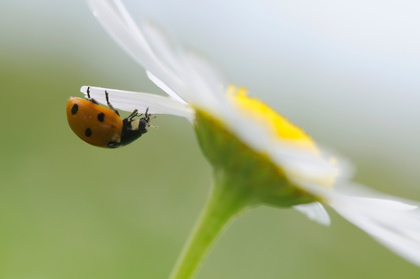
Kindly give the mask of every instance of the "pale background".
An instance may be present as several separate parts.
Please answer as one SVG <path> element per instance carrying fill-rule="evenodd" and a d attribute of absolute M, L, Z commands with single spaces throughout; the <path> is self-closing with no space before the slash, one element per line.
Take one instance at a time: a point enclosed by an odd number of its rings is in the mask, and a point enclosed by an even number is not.
<path fill-rule="evenodd" d="M 120 50 L 94 19 L 84 1 L 22 1 L 0 0 L 1 118 L 0 161 L 0 279 L 133 278 L 166 278 L 206 198 L 212 171 L 200 152 L 191 126 L 183 119 L 160 115 L 153 123 L 159 127 L 128 147 L 116 150 L 94 148 L 77 139 L 67 125 L 64 108 L 68 96 L 80 96 L 79 89 L 84 84 L 131 90 L 159 92 L 145 77 L 142 69 Z M 420 200 L 420 22 L 418 1 L 251 1 L 126 1 L 135 18 L 153 19 L 181 42 L 199 49 L 210 57 L 234 83 L 248 87 L 254 96 L 258 96 L 310 133 L 319 142 L 351 159 L 358 169 L 356 181 L 395 195 Z M 333 225 L 327 228 L 312 222 L 294 211 L 264 207 L 247 213 L 237 221 L 215 246 L 198 277 L 203 279 L 222 278 L 266 279 L 285 278 L 419 278 L 420 269 L 396 256 L 331 211 Z"/>

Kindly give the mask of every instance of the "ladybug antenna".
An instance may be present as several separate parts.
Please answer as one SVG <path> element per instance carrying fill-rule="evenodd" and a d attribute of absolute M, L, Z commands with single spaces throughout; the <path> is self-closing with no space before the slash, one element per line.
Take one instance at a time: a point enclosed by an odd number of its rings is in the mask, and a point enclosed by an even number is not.
<path fill-rule="evenodd" d="M 148 113 L 149 107 L 148 107 L 145 112 L 145 118 L 148 122 L 149 121 L 156 118 L 156 116 L 152 117 L 151 116 L 153 115 Z M 155 126 L 153 126 L 149 124 L 149 128 L 150 127 L 158 128 Z"/>

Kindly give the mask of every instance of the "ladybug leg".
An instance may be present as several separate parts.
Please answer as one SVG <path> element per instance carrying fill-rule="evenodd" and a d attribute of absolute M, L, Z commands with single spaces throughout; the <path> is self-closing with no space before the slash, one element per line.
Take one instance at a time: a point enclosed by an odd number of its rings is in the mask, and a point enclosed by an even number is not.
<path fill-rule="evenodd" d="M 138 111 L 136 108 L 127 118 L 131 121 L 133 118 L 139 115 L 138 112 Z"/>
<path fill-rule="evenodd" d="M 87 89 L 87 95 L 89 99 L 91 99 L 90 94 L 90 86 L 88 86 Z"/>
<path fill-rule="evenodd" d="M 107 91 L 105 91 L 105 96 L 108 107 L 115 112 L 118 116 L 120 115 L 118 111 L 118 110 L 115 109 L 109 101 L 109 95 Z"/>
<path fill-rule="evenodd" d="M 147 106 L 147 108 L 144 115 L 146 116 L 142 119 L 145 119 L 148 123 L 150 120 L 150 116 L 152 115 L 148 114 L 148 112 L 149 108 Z"/>
<path fill-rule="evenodd" d="M 93 103 L 99 105 L 99 104 L 95 99 L 91 98 L 90 93 L 90 86 L 88 86 L 86 91 L 88 98 L 86 99 Z"/>

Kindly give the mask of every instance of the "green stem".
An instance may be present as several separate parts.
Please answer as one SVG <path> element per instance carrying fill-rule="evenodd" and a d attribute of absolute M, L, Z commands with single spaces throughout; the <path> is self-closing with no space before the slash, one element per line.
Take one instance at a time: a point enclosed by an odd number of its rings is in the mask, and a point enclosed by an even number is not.
<path fill-rule="evenodd" d="M 216 173 L 216 181 L 209 199 L 199 218 L 197 223 L 175 266 L 171 274 L 170 279 L 189 279 L 193 278 L 212 246 L 220 235 L 230 222 L 236 216 L 250 204 L 248 199 L 249 195 L 235 183 L 225 178 L 228 177 L 220 173 Z"/>

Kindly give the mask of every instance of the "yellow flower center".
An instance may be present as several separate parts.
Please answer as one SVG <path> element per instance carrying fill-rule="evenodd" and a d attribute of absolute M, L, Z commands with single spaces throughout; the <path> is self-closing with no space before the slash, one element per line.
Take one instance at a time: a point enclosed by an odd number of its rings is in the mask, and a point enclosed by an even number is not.
<path fill-rule="evenodd" d="M 297 147 L 303 148 L 314 153 L 318 153 L 318 150 L 312 138 L 301 129 L 293 124 L 270 107 L 258 99 L 247 96 L 247 90 L 243 87 L 238 88 L 232 84 L 228 89 L 228 94 L 236 105 L 246 114 L 251 116 L 267 128 L 273 132 L 271 133 L 288 143 Z"/>
<path fill-rule="evenodd" d="M 283 144 L 289 144 L 309 152 L 317 156 L 321 155 L 320 151 L 311 137 L 298 127 L 264 103 L 258 99 L 247 96 L 247 90 L 243 87 L 238 88 L 234 85 L 230 85 L 227 91 L 228 95 L 243 113 L 251 116 L 272 132 L 270 133 L 279 139 L 283 140 Z M 319 179 L 318 183 L 326 187 L 332 187 L 335 181 L 336 175 L 324 177 Z M 330 164 L 335 165 L 335 158 L 330 158 Z"/>

